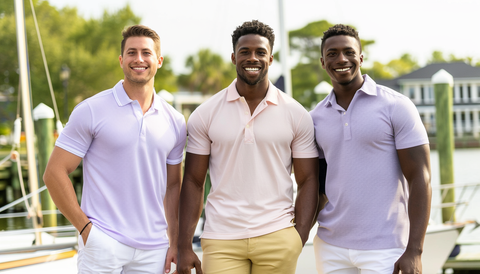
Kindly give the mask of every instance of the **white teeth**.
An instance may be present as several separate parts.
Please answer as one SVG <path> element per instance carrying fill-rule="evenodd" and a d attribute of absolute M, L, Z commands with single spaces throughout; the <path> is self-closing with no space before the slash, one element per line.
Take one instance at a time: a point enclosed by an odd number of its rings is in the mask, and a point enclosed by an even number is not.
<path fill-rule="evenodd" d="M 135 67 L 132 69 L 137 70 L 146 70 L 146 68 L 144 67 Z"/>
<path fill-rule="evenodd" d="M 349 70 L 351 68 L 345 68 L 343 69 L 338 69 L 334 70 L 337 71 L 341 72 Z"/>
<path fill-rule="evenodd" d="M 245 68 L 245 70 L 250 71 L 257 71 L 260 69 L 258 68 Z"/>

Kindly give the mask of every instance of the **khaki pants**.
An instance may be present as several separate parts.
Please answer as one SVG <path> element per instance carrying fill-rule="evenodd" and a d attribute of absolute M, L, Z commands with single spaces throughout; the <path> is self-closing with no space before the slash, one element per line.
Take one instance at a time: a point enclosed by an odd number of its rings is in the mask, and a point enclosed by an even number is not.
<path fill-rule="evenodd" d="M 204 274 L 215 274 L 219 273 L 238 274 L 266 274 L 270 273 L 281 274 L 294 274 L 296 269 L 297 260 L 303 248 L 301 239 L 298 233 L 294 227 L 290 227 L 272 233 L 252 238 L 236 240 L 225 240 L 203 239 L 201 241 L 203 252 L 202 266 Z"/>

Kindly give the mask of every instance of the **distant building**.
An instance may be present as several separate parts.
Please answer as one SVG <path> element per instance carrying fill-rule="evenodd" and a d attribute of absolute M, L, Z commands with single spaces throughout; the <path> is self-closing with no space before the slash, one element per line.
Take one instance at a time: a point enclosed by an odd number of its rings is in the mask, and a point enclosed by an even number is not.
<path fill-rule="evenodd" d="M 440 70 L 443 69 L 452 75 L 454 79 L 453 93 L 454 133 L 456 138 L 471 137 L 478 139 L 480 135 L 480 67 L 474 67 L 463 62 L 455 62 L 453 63 L 439 63 L 431 64 L 410 73 L 391 80 L 383 81 L 377 81 L 378 84 L 384 85 L 402 93 L 411 99 L 417 107 L 421 116 L 423 122 L 430 136 L 434 136 L 436 131 L 435 124 L 435 105 L 433 87 L 431 80 L 432 76 Z"/>

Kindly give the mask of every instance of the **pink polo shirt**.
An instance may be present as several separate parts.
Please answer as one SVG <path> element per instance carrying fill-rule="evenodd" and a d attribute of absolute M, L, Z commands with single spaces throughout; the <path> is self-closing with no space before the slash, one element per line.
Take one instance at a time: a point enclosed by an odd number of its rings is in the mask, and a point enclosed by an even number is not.
<path fill-rule="evenodd" d="M 190 117 L 188 123 L 188 136 L 187 152 L 200 155 L 210 155 L 209 167 L 212 186 L 205 208 L 206 222 L 202 238 L 215 239 L 243 239 L 267 234 L 290 226 L 294 214 L 293 199 L 293 183 L 290 176 L 292 167 L 292 158 L 316 158 L 318 154 L 314 140 L 314 129 L 312 119 L 306 110 L 295 100 L 279 90 L 271 83 L 265 98 L 257 107 L 252 116 L 245 98 L 238 95 L 235 79 L 229 87 L 219 92 L 195 110 Z"/>

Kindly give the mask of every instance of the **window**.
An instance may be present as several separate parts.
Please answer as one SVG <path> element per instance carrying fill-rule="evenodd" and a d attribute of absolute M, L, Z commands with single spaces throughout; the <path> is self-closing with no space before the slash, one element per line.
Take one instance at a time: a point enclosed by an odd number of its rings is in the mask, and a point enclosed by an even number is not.
<path fill-rule="evenodd" d="M 409 95 L 408 95 L 410 99 L 414 99 L 415 97 L 415 91 L 414 87 L 410 87 L 409 90 Z"/>

